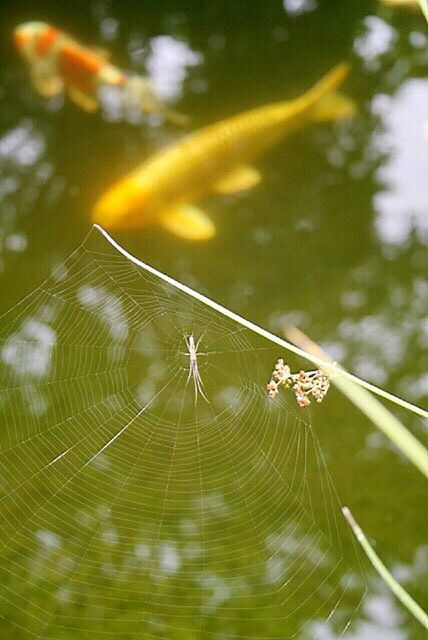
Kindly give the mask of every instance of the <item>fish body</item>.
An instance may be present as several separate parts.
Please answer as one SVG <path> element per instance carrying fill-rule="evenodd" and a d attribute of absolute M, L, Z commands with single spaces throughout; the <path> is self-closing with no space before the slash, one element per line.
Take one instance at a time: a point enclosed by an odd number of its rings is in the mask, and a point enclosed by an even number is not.
<path fill-rule="evenodd" d="M 159 152 L 106 192 L 96 204 L 93 213 L 92 219 L 108 229 L 121 228 L 137 228 L 149 223 L 157 223 L 180 236 L 190 240 L 201 240 L 211 238 L 215 233 L 215 228 L 209 217 L 192 203 L 211 193 L 235 193 L 256 186 L 262 177 L 250 164 L 284 137 L 303 127 L 311 121 L 331 120 L 352 115 L 354 111 L 352 100 L 333 92 L 348 74 L 348 66 L 344 64 L 338 66 L 303 96 L 292 101 L 269 104 L 219 122 L 197 131 L 165 150 Z"/>
<path fill-rule="evenodd" d="M 174 114 L 164 107 L 152 91 L 147 80 L 140 76 L 127 74 L 111 63 L 107 52 L 81 45 L 73 38 L 58 28 L 42 22 L 29 22 L 18 26 L 14 32 L 14 39 L 18 50 L 29 65 L 33 85 L 41 96 L 50 97 L 61 94 L 65 91 L 78 106 L 89 112 L 96 111 L 100 105 L 100 90 L 107 86 L 117 89 L 125 106 L 136 107 L 146 113 L 158 113 L 171 120 L 180 124 L 184 124 L 184 117 Z"/>

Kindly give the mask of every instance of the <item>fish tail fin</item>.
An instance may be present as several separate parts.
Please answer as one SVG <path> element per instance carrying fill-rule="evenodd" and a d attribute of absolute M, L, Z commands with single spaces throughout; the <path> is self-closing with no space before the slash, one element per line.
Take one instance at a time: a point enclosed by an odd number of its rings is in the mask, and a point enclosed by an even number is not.
<path fill-rule="evenodd" d="M 310 89 L 306 95 L 306 99 L 310 101 L 313 105 L 313 119 L 317 121 L 329 121 L 343 118 L 350 117 L 356 113 L 356 106 L 352 99 L 336 91 L 337 87 L 343 82 L 349 73 L 350 67 L 349 63 L 343 62 L 335 67 Z"/>
<path fill-rule="evenodd" d="M 149 114 L 159 114 L 171 123 L 181 126 L 185 126 L 189 123 L 189 119 L 184 115 L 171 110 L 163 105 L 163 104 L 155 94 L 146 79 L 140 76 L 128 76 L 126 86 L 125 94 L 129 104 L 134 106 L 143 112 Z"/>
<path fill-rule="evenodd" d="M 308 91 L 308 94 L 313 96 L 315 98 L 336 90 L 339 85 L 341 85 L 350 72 L 350 64 L 347 62 L 342 62 L 328 72 Z"/>
<path fill-rule="evenodd" d="M 345 95 L 338 92 L 332 92 L 323 96 L 317 103 L 314 108 L 313 117 L 317 122 L 325 122 L 332 121 L 343 118 L 349 118 L 355 115 L 357 110 L 354 101 Z"/>

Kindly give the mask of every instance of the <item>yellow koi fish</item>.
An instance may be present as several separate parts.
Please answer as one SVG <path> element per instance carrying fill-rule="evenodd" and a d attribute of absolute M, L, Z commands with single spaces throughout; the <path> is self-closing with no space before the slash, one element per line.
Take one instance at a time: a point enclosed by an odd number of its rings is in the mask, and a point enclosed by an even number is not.
<path fill-rule="evenodd" d="M 66 91 L 71 100 L 83 109 L 90 112 L 98 110 L 102 88 L 114 87 L 119 93 L 124 107 L 136 108 L 146 113 L 157 113 L 178 124 L 184 124 L 187 118 L 172 112 L 162 105 L 151 89 L 148 82 L 142 77 L 125 73 L 108 61 L 108 53 L 81 45 L 71 37 L 57 28 L 42 22 L 28 22 L 17 27 L 14 32 L 14 39 L 18 50 L 29 65 L 33 85 L 41 96 L 50 97 L 61 94 Z"/>
<path fill-rule="evenodd" d="M 334 92 L 348 74 L 348 65 L 344 63 L 334 69 L 304 95 L 292 101 L 269 104 L 219 122 L 195 132 L 167 149 L 162 150 L 108 190 L 98 201 L 93 210 L 92 219 L 107 229 L 122 228 L 139 228 L 147 224 L 156 223 L 186 240 L 207 240 L 215 235 L 215 226 L 206 214 L 192 203 L 211 193 L 234 193 L 254 187 L 261 179 L 259 172 L 249 164 L 268 150 L 284 137 L 312 122 L 328 121 L 351 116 L 355 113 L 355 106 L 349 98 Z"/>

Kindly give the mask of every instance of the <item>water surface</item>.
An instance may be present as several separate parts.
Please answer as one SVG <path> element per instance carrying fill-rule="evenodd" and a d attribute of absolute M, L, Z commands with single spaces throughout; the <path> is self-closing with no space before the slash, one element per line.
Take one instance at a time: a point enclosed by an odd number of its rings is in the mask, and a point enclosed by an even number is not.
<path fill-rule="evenodd" d="M 310 127 L 277 147 L 258 164 L 264 179 L 259 187 L 238 197 L 213 197 L 202 204 L 217 223 L 217 238 L 206 244 L 188 244 L 154 227 L 114 237 L 138 257 L 277 333 L 291 321 L 327 347 L 332 355 L 357 374 L 419 404 L 426 402 L 427 286 L 426 276 L 428 135 L 426 25 L 417 13 L 395 12 L 376 2 L 257 1 L 247 2 L 75 2 L 71 6 L 39 1 L 1 8 L 3 51 L 0 103 L 0 221 L 1 311 L 13 310 L 1 319 L 2 401 L 3 582 L 8 586 L 0 610 L 5 637 L 37 638 L 114 637 L 196 638 L 287 637 L 406 640 L 424 634 L 358 557 L 340 517 L 340 504 L 349 504 L 384 560 L 422 605 L 428 606 L 426 488 L 421 475 L 333 389 L 323 404 L 301 412 L 290 395 L 271 408 L 262 388 L 279 353 L 270 347 L 145 278 L 137 277 L 94 235 L 53 278 L 41 285 L 83 241 L 90 230 L 89 211 L 103 190 L 155 150 L 184 134 L 155 120 L 140 123 L 122 122 L 113 108 L 100 117 L 85 114 L 67 101 L 44 102 L 30 87 L 27 71 L 11 47 L 12 26 L 32 18 L 56 23 L 84 40 L 109 48 L 122 67 L 150 73 L 154 84 L 173 106 L 191 115 L 194 128 L 267 102 L 297 96 L 343 58 L 352 61 L 352 73 L 345 89 L 358 104 L 359 114 L 353 121 Z M 193 405 L 192 386 L 188 387 L 184 337 L 192 332 L 201 339 L 201 370 L 210 404 Z M 89 464 L 93 454 L 159 392 L 148 415 Z M 426 443 L 426 426 L 404 414 L 405 423 Z M 71 452 L 47 468 L 55 456 L 74 446 Z M 293 369 L 305 366 L 293 358 Z"/>

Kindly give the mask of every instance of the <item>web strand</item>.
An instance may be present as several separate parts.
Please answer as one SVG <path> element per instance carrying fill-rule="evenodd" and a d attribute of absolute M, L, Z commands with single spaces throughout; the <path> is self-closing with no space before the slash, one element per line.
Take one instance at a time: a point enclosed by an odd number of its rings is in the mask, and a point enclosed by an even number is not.
<path fill-rule="evenodd" d="M 127 639 L 158 638 L 179 639 L 183 637 L 266 640 L 276 638 L 321 639 L 326 624 L 341 638 L 357 615 L 366 590 L 364 571 L 352 536 L 341 517 L 337 496 L 320 449 L 310 412 L 301 411 L 284 396 L 270 403 L 264 388 L 277 352 L 277 346 L 129 259 L 95 230 L 44 284 L 0 319 L 0 409 L 4 428 L 0 436 L 0 514 L 1 520 L 0 575 L 4 588 L 0 598 L 0 633 L 35 640 L 54 640 L 89 635 L 94 639 L 121 638 L 126 628 Z M 188 344 L 192 335 L 205 398 L 195 393 Z"/>

